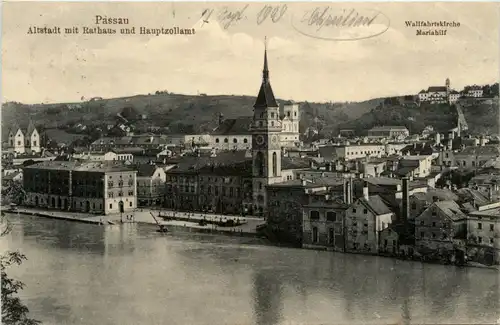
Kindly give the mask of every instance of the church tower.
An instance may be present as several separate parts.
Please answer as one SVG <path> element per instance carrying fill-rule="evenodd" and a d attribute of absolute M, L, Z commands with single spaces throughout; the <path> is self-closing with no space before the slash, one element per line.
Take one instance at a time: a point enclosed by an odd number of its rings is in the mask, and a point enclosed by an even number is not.
<path fill-rule="evenodd" d="M 267 204 L 266 186 L 270 184 L 281 182 L 281 156 L 280 133 L 282 129 L 279 107 L 274 96 L 270 83 L 267 56 L 267 41 L 264 53 L 264 63 L 262 83 L 254 106 L 254 110 L 252 126 L 252 184 L 253 190 L 254 212 L 258 215 L 264 215 Z"/>

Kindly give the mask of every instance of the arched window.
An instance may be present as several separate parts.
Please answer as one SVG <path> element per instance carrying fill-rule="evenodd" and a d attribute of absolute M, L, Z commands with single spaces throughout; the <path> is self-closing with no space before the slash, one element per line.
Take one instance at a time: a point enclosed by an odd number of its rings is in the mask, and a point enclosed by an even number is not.
<path fill-rule="evenodd" d="M 234 137 L 233 142 L 233 143 L 237 143 L 238 142 L 236 137 L 235 139 Z"/>
<path fill-rule="evenodd" d="M 224 143 L 228 143 L 228 138 L 225 138 L 224 141 Z"/>
<path fill-rule="evenodd" d="M 216 143 L 219 143 L 219 138 L 216 138 Z"/>
<path fill-rule="evenodd" d="M 248 143 L 248 139 L 246 138 L 243 140 L 245 144 Z"/>
<path fill-rule="evenodd" d="M 272 155 L 272 164 L 273 176 L 276 176 L 277 174 L 277 155 L 275 151 Z"/>
<path fill-rule="evenodd" d="M 257 176 L 265 176 L 264 173 L 264 157 L 262 152 L 258 152 L 256 156 L 255 163 L 256 170 L 257 172 Z"/>

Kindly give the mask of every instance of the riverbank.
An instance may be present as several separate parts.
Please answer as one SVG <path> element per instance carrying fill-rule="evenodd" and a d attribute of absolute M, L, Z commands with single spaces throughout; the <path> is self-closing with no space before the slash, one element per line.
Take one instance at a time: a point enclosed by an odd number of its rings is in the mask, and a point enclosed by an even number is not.
<path fill-rule="evenodd" d="M 143 209 L 135 211 L 132 218 L 121 217 L 120 214 L 104 215 L 94 215 L 83 213 L 47 210 L 19 207 L 14 210 L 2 207 L 2 211 L 7 213 L 27 215 L 61 220 L 79 222 L 93 224 L 103 226 L 109 226 L 118 225 L 124 223 L 138 223 L 166 227 L 168 231 L 185 232 L 194 232 L 214 234 L 229 236 L 257 237 L 256 227 L 265 223 L 264 219 L 251 217 L 245 218 L 238 218 L 231 216 L 178 213 L 174 213 L 178 216 L 173 218 L 174 212 L 163 212 L 160 217 L 158 211 Z M 231 227 L 224 227 L 218 226 L 212 223 L 206 224 L 200 224 L 200 220 L 207 220 L 213 222 L 223 219 L 238 219 L 237 224 Z"/>

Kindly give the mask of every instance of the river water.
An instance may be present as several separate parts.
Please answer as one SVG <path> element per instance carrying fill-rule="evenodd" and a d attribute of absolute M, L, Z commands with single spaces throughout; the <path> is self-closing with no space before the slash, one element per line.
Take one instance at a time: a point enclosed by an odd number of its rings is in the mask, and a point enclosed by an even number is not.
<path fill-rule="evenodd" d="M 14 226 L 12 233 L 0 240 L 1 249 L 18 249 L 29 258 L 23 265 L 10 270 L 11 275 L 25 282 L 27 286 L 20 295 L 30 308 L 31 315 L 47 324 L 142 324 L 245 325 L 308 324 L 495 324 L 500 317 L 500 274 L 495 270 L 424 264 L 385 258 L 254 245 L 240 244 L 237 238 L 226 238 L 187 234 L 159 234 L 151 226 L 131 224 L 104 227 L 100 226 L 22 216 L 9 216 Z"/>

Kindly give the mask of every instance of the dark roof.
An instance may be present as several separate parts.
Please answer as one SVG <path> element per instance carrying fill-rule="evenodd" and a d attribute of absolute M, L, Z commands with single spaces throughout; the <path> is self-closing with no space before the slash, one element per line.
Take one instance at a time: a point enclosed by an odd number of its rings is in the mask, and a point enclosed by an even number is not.
<path fill-rule="evenodd" d="M 212 135 L 244 135 L 251 134 L 250 129 L 252 122 L 252 116 L 239 117 L 235 119 L 226 119 L 213 131 Z"/>
<path fill-rule="evenodd" d="M 292 157 L 282 157 L 281 162 L 282 170 L 293 169 L 297 169 L 308 168 L 309 166 L 309 160 L 307 159 Z"/>
<path fill-rule="evenodd" d="M 337 158 L 336 149 L 338 147 L 334 146 L 328 145 L 327 146 L 323 146 L 319 147 L 319 152 L 321 157 L 323 157 L 328 160 L 332 160 L 336 158 Z"/>
<path fill-rule="evenodd" d="M 434 198 L 438 198 L 439 200 L 448 201 L 456 201 L 460 198 L 454 193 L 448 189 L 440 189 L 434 188 L 432 189 L 428 189 L 428 191 L 426 192 L 417 192 L 412 195 L 415 199 L 429 203 L 432 203 L 434 200 Z"/>
<path fill-rule="evenodd" d="M 264 56 L 264 60 L 263 79 L 260 88 L 254 107 L 279 107 L 274 96 L 271 85 L 269 79 L 269 73 L 267 59 L 267 52 L 266 50 Z"/>
<path fill-rule="evenodd" d="M 411 144 L 406 146 L 402 149 L 401 150 L 402 155 L 406 155 L 408 153 L 411 155 L 431 155 L 436 151 L 433 147 L 431 142 L 423 142 L 421 143 Z"/>
<path fill-rule="evenodd" d="M 392 212 L 389 208 L 384 202 L 380 196 L 376 195 L 372 196 L 369 196 L 369 198 L 367 201 L 364 197 L 359 199 L 361 203 L 371 210 L 377 215 L 381 215 L 385 214 L 392 213 Z"/>
<path fill-rule="evenodd" d="M 478 146 L 468 147 L 455 155 L 468 155 L 472 156 L 481 155 L 489 155 L 496 156 L 500 155 L 500 151 L 498 147 L 498 146 L 491 145 L 488 145 L 484 146 Z"/>
<path fill-rule="evenodd" d="M 460 207 L 456 202 L 452 201 L 439 201 L 432 204 L 434 205 L 444 212 L 447 216 L 453 220 L 460 220 L 466 218 L 466 215 L 461 211 Z"/>
<path fill-rule="evenodd" d="M 447 91 L 447 87 L 443 86 L 432 86 L 428 88 L 428 92 L 438 92 Z"/>
<path fill-rule="evenodd" d="M 158 167 L 156 165 L 150 164 L 139 164 L 141 165 L 136 165 L 136 168 L 138 172 L 137 175 L 139 177 L 150 177 L 154 174 Z"/>

